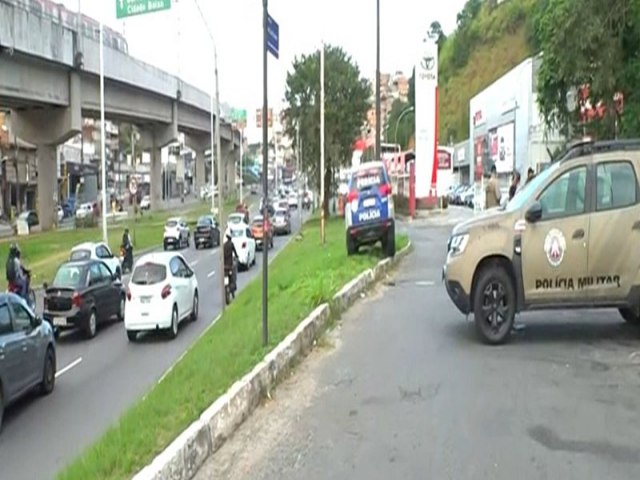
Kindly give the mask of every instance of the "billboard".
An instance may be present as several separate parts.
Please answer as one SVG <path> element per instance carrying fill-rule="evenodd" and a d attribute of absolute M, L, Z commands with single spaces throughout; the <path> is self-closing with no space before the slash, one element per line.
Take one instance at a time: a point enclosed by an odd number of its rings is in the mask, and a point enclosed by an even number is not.
<path fill-rule="evenodd" d="M 436 195 L 437 171 L 435 164 L 437 160 L 437 115 L 438 107 L 437 103 L 438 75 L 438 51 L 437 38 L 426 37 L 423 41 L 419 57 L 415 67 L 415 173 L 416 177 L 415 194 L 418 199 L 430 197 Z"/>
<path fill-rule="evenodd" d="M 449 151 L 442 149 L 438 149 L 438 170 L 450 170 L 452 167 L 452 155 Z"/>
<path fill-rule="evenodd" d="M 499 126 L 496 131 L 496 153 L 494 161 L 498 173 L 509 173 L 513 172 L 515 163 L 514 153 L 515 135 L 515 127 L 514 122 L 509 122 L 509 123 Z"/>

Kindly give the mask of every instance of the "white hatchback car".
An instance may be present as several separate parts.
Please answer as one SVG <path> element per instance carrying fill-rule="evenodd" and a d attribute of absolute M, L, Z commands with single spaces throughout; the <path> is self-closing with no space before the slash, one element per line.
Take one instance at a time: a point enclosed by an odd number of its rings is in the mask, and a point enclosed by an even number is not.
<path fill-rule="evenodd" d="M 86 242 L 75 246 L 71 250 L 69 260 L 74 261 L 93 259 L 100 260 L 107 265 L 112 274 L 115 274 L 118 278 L 122 277 L 121 261 L 119 256 L 114 256 L 111 250 L 105 243 L 99 242 Z"/>
<path fill-rule="evenodd" d="M 124 324 L 129 341 L 135 341 L 139 332 L 146 331 L 167 330 L 171 338 L 177 337 L 179 324 L 184 319 L 197 320 L 199 309 L 198 282 L 195 273 L 180 253 L 176 252 L 158 252 L 144 255 L 135 264 L 126 293 L 127 300 L 125 306 Z"/>
<path fill-rule="evenodd" d="M 168 250 L 171 247 L 176 248 L 189 247 L 190 241 L 190 230 L 185 220 L 180 217 L 174 217 L 167 220 L 164 227 L 163 242 L 164 250 Z"/>
<path fill-rule="evenodd" d="M 232 239 L 238 257 L 238 265 L 240 268 L 248 270 L 256 261 L 256 241 L 251 232 L 250 227 L 245 224 L 238 224 L 240 225 L 228 227 L 228 232 Z"/>

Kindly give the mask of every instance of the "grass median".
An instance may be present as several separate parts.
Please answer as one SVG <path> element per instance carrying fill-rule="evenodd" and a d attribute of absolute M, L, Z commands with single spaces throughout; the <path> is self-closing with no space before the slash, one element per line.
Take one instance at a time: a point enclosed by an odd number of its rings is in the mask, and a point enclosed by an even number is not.
<path fill-rule="evenodd" d="M 4 262 L 7 257 L 9 248 L 13 241 L 19 243 L 25 265 L 32 270 L 32 282 L 34 287 L 39 287 L 44 281 L 51 281 L 60 263 L 68 259 L 71 248 L 80 243 L 90 241 L 102 241 L 101 225 L 96 227 L 38 233 L 27 237 L 19 237 L 11 241 L 0 242 L 0 258 Z M 170 216 L 184 216 L 189 223 L 194 224 L 199 216 L 210 212 L 211 208 L 210 203 L 202 202 L 186 207 L 145 213 L 135 219 L 124 220 L 108 225 L 109 245 L 115 255 L 119 255 L 119 249 L 124 228 L 129 228 L 134 238 L 135 253 L 143 250 L 162 245 L 162 237 L 163 225 Z M 233 198 L 223 205 L 225 215 L 235 208 L 237 201 Z M 6 289 L 6 281 L 3 275 L 0 279 L 0 289 Z"/>
<path fill-rule="evenodd" d="M 107 431 L 99 441 L 88 449 L 74 462 L 58 475 L 57 480 L 116 479 L 127 479 L 144 467 L 238 379 L 248 372 L 276 345 L 281 341 L 317 306 L 330 300 L 348 281 L 380 260 L 382 254 L 378 248 L 350 257 L 346 254 L 343 219 L 333 219 L 327 222 L 325 247 L 320 245 L 319 221 L 314 219 L 304 225 L 302 239 L 294 240 L 271 262 L 269 277 L 269 322 L 270 344 L 268 348 L 261 347 L 261 277 L 252 280 L 228 308 L 220 320 L 201 337 L 164 379 L 122 416 L 120 420 Z M 400 234 L 397 238 L 397 249 L 403 248 L 409 239 Z"/>

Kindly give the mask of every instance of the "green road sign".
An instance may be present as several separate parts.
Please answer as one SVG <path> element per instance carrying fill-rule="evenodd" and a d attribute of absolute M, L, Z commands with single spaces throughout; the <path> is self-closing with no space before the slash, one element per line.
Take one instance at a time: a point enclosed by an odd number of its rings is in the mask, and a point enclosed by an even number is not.
<path fill-rule="evenodd" d="M 118 19 L 120 19 L 132 16 L 155 12 L 170 9 L 171 7 L 171 0 L 116 0 L 116 15 Z"/>
<path fill-rule="evenodd" d="M 231 116 L 233 121 L 240 122 L 246 122 L 247 118 L 247 111 L 243 109 L 238 109 L 232 108 L 231 111 Z"/>

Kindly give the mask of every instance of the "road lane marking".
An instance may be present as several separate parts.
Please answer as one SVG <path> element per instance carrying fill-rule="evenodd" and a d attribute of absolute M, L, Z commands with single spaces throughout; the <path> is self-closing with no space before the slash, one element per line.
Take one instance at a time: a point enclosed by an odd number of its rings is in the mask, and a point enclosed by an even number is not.
<path fill-rule="evenodd" d="M 190 265 L 192 267 L 194 267 L 198 264 L 199 260 L 197 259 L 192 261 L 191 260 Z"/>
<path fill-rule="evenodd" d="M 215 271 L 211 271 L 207 276 L 207 278 L 210 278 L 215 275 Z"/>
<path fill-rule="evenodd" d="M 418 286 L 423 286 L 427 287 L 436 285 L 434 281 L 417 281 L 414 283 Z"/>
<path fill-rule="evenodd" d="M 75 360 L 63 368 L 61 369 L 56 372 L 55 377 L 57 378 L 70 370 L 81 363 L 82 361 L 82 357 L 80 357 Z"/>

